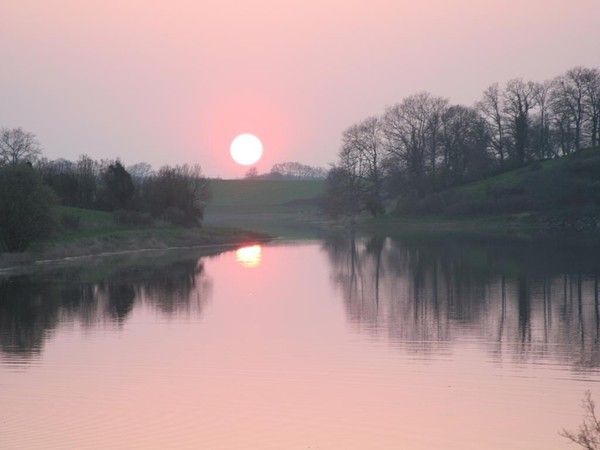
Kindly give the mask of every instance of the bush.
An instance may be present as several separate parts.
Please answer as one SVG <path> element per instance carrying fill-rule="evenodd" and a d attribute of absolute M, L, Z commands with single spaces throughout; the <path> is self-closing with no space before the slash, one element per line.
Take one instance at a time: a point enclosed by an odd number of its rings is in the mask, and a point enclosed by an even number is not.
<path fill-rule="evenodd" d="M 153 216 L 162 218 L 174 224 L 188 226 L 199 226 L 202 220 L 205 206 L 210 197 L 208 180 L 203 177 L 199 166 L 184 166 L 164 167 L 145 181 L 142 191 L 141 201 L 144 209 L 150 212 Z"/>
<path fill-rule="evenodd" d="M 113 212 L 113 221 L 118 225 L 146 226 L 152 225 L 153 220 L 150 214 L 136 211 L 132 211 L 120 209 Z"/>
<path fill-rule="evenodd" d="M 0 247 L 9 251 L 24 251 L 32 241 L 48 237 L 56 227 L 57 223 L 55 213 L 56 198 L 52 190 L 43 184 L 40 176 L 27 164 L 12 166 L 0 167 Z"/>

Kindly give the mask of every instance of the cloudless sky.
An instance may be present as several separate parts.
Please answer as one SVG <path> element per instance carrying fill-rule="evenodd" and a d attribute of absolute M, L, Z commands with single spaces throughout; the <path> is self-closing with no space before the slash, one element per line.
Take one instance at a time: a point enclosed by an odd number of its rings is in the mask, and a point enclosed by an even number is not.
<path fill-rule="evenodd" d="M 38 135 L 48 157 L 76 158 L 82 152 L 99 159 L 120 157 L 128 164 L 144 160 L 156 166 L 185 162 L 200 163 L 210 176 L 235 177 L 246 171 L 229 160 L 229 143 L 237 133 L 253 132 L 265 143 L 265 154 L 257 169 L 267 171 L 273 163 L 294 160 L 322 166 L 334 161 L 343 128 L 417 91 L 426 90 L 471 105 L 489 83 L 520 77 L 541 80 L 552 77 L 575 65 L 600 66 L 600 0 L 369 0 L 278 1 L 274 0 L 166 0 L 0 0 L 0 126 L 21 126 Z"/>

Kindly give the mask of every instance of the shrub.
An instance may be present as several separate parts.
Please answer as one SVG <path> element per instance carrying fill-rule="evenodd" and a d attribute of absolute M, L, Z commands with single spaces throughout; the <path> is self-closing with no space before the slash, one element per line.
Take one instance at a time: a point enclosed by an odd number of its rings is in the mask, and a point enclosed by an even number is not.
<path fill-rule="evenodd" d="M 45 238 L 50 235 L 55 228 L 57 223 L 55 213 L 56 198 L 52 190 L 43 184 L 40 176 L 27 164 L 19 165 L 0 168 L 0 247 L 9 251 L 24 251 L 33 240 Z"/>

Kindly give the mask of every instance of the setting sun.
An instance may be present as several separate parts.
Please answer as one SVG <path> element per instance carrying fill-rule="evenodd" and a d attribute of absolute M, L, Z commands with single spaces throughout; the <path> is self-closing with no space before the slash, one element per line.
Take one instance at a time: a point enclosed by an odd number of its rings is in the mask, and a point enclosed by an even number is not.
<path fill-rule="evenodd" d="M 260 264 L 262 255 L 262 249 L 260 245 L 253 245 L 240 248 L 235 252 L 236 259 L 241 265 L 245 267 L 252 268 L 256 267 Z"/>
<path fill-rule="evenodd" d="M 240 165 L 252 165 L 259 161 L 263 152 L 263 145 L 259 138 L 252 134 L 246 133 L 237 136 L 232 142 L 230 148 L 230 152 L 233 160 Z"/>

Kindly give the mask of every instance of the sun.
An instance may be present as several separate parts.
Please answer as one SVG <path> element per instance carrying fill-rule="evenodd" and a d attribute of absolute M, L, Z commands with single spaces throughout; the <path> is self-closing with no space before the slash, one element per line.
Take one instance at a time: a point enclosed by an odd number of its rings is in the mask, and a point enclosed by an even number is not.
<path fill-rule="evenodd" d="M 248 133 L 237 135 L 230 145 L 230 153 L 233 160 L 240 165 L 246 165 L 246 166 L 254 164 L 260 160 L 263 152 L 263 145 L 259 138 L 252 134 Z"/>
<path fill-rule="evenodd" d="M 236 250 L 235 256 L 237 261 L 243 266 L 249 268 L 253 268 L 259 266 L 261 261 L 262 253 L 262 249 L 260 245 L 252 245 L 250 246 L 242 247 Z"/>

